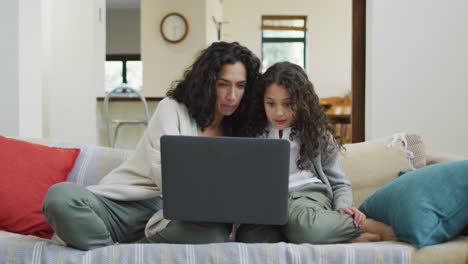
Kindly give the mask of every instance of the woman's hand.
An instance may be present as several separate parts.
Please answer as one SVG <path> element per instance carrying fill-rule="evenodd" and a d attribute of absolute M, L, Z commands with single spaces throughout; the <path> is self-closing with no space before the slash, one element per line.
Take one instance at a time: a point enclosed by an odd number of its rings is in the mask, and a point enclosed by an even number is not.
<path fill-rule="evenodd" d="M 355 227 L 363 228 L 362 227 L 366 219 L 366 215 L 354 207 L 348 207 L 344 208 L 340 208 L 343 212 L 353 217 Z"/>

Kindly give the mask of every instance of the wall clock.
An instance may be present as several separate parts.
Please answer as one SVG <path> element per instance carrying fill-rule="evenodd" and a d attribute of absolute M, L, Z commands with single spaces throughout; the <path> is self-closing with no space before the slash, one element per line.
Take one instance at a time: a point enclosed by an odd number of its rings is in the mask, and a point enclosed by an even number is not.
<path fill-rule="evenodd" d="M 189 26 L 187 20 L 182 14 L 173 12 L 165 15 L 161 21 L 160 26 L 160 31 L 162 36 L 167 42 L 174 43 L 178 43 L 184 40 L 187 35 L 189 30 Z"/>

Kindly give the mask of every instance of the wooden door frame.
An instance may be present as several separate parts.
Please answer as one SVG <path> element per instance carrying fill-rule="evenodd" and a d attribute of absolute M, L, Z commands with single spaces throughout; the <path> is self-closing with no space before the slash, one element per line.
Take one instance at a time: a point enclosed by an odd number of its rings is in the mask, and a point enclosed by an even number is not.
<path fill-rule="evenodd" d="M 351 86 L 352 94 L 352 111 L 351 115 L 352 133 L 352 143 L 365 141 L 365 78 L 366 42 L 366 0 L 353 0 L 352 3 L 352 88 Z"/>

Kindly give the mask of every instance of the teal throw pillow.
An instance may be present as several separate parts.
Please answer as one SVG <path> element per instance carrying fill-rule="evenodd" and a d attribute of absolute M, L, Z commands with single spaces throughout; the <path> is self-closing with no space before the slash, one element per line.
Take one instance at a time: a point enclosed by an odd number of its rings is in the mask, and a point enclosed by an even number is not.
<path fill-rule="evenodd" d="M 447 241 L 461 233 L 468 224 L 468 160 L 432 165 L 408 172 L 383 187 L 366 199 L 360 207 L 361 211 L 365 213 L 368 218 L 372 218 L 392 226 L 398 239 L 409 243 L 418 248 Z"/>

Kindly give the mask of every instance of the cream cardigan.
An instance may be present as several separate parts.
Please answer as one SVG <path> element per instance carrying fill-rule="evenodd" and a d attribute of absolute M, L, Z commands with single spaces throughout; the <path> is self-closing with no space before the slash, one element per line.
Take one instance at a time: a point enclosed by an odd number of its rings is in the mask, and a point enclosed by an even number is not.
<path fill-rule="evenodd" d="M 163 135 L 194 135 L 191 122 L 191 118 L 185 105 L 170 98 L 165 98 L 160 102 L 145 131 L 137 146 L 135 153 L 126 161 L 101 179 L 97 185 L 88 186 L 87 189 L 94 193 L 113 200 L 128 201 L 142 200 L 157 196 L 161 194 L 161 174 L 160 151 L 160 137 Z"/>

